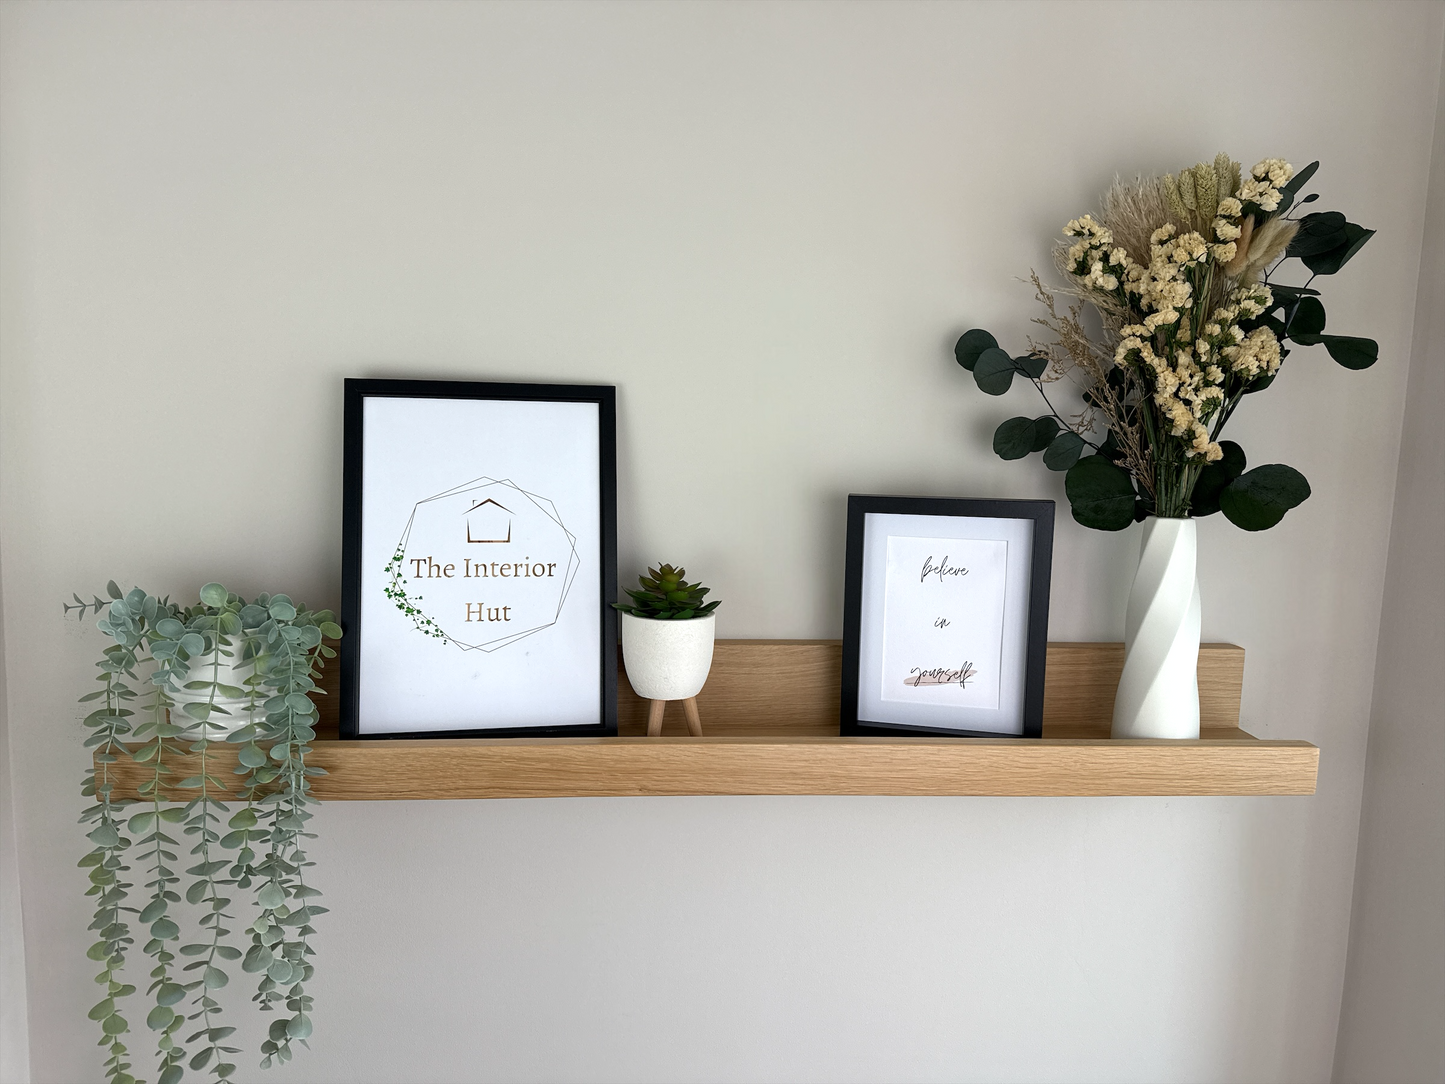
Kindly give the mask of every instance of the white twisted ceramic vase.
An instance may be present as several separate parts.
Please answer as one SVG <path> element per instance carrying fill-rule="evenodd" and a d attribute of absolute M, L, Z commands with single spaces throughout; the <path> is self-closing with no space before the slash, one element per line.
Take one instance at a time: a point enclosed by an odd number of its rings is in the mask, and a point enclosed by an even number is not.
<path fill-rule="evenodd" d="M 1196 570 L 1196 523 L 1189 519 L 1151 517 L 1144 522 L 1139 564 L 1128 600 L 1125 639 L 1125 661 L 1115 700 L 1112 735 L 1116 738 L 1198 739 L 1200 730 L 1197 669 L 1200 639 L 1201 615 Z"/>

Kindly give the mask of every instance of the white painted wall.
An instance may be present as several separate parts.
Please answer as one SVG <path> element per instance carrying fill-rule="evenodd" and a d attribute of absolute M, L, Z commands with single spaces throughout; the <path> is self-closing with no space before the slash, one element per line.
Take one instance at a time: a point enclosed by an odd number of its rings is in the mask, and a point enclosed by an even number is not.
<path fill-rule="evenodd" d="M 1445 522 L 1445 376 L 1445 109 L 1444 86 L 1435 122 L 1434 150 L 1414 336 L 1372 706 L 1349 958 L 1335 1069 L 1338 1084 L 1370 1084 L 1381 1081 L 1428 1084 L 1445 1080 L 1445 867 L 1445 627 L 1445 574 L 1441 567 Z"/>
<path fill-rule="evenodd" d="M 4 629 L 0 622 L 0 1084 L 18 1084 L 29 1079 L 29 1036 L 23 920 L 21 907 L 20 870 L 15 825 L 4 658 Z M 0 590 L 0 614 L 3 614 L 3 590 Z"/>
<path fill-rule="evenodd" d="M 84 764 L 77 706 L 101 637 L 58 614 L 61 598 L 117 580 L 182 593 L 215 576 L 244 593 L 279 587 L 323 606 L 339 597 L 340 379 L 350 375 L 614 381 L 621 391 L 620 511 L 623 575 L 651 558 L 679 559 L 717 585 L 722 636 L 838 636 L 844 496 L 848 491 L 1063 497 L 1058 477 L 989 452 L 993 426 L 1034 406 L 1022 389 L 999 401 L 978 395 L 949 356 L 957 332 L 979 323 L 1018 340 L 1034 310 L 1020 276 L 1046 264 L 1050 238 L 1121 170 L 1169 170 L 1215 153 L 1322 160 L 1322 200 L 1380 232 L 1328 293 L 1332 329 L 1378 337 L 1383 361 L 1360 375 L 1307 351 L 1230 427 L 1256 462 L 1289 461 L 1310 477 L 1315 497 L 1260 537 L 1211 520 L 1201 530 L 1205 636 L 1248 648 L 1244 723 L 1258 734 L 1314 740 L 1324 750 L 1317 796 L 1291 799 L 685 799 L 336 804 L 319 817 L 321 883 L 328 894 L 313 1052 L 275 1080 L 837 1079 L 1321 1081 L 1330 1076 L 1340 1009 L 1371 692 L 1411 338 L 1445 10 L 1441 5 L 833 5 L 29 4 L 0 4 L 0 514 L 11 735 L 36 1081 L 96 1077 L 76 790 Z M 1054 639 L 1116 639 L 1137 538 L 1078 530 L 1064 516 L 1055 554 Z"/>

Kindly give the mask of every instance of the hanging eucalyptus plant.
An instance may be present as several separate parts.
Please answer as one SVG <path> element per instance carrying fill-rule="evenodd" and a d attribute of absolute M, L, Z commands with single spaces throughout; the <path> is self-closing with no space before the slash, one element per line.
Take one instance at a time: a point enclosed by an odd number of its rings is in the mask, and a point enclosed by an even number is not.
<path fill-rule="evenodd" d="M 299 608 L 285 594 L 262 595 L 249 602 L 214 582 L 201 588 L 199 604 L 184 608 L 137 588 L 124 595 L 112 580 L 106 599 L 65 605 L 66 612 L 101 614 L 96 626 L 112 640 L 98 663 L 100 688 L 80 700 L 102 704 L 85 718 L 93 760 L 81 792 L 96 800 L 82 815 L 93 848 L 78 864 L 89 871 L 97 939 L 88 952 L 105 995 L 88 1013 L 100 1025 L 106 1077 L 114 1084 L 139 1084 L 123 1037 L 131 1030 L 121 1006 L 137 987 L 123 980 L 123 969 L 136 941 L 131 922 L 144 929 L 142 952 L 150 961 L 146 1025 L 157 1036 L 157 1084 L 177 1084 L 188 1067 L 225 1081 L 235 1070 L 234 1026 L 223 1025 L 215 992 L 229 983 L 231 962 L 260 978 L 253 999 L 263 1012 L 283 1009 L 261 1046 L 261 1068 L 291 1059 L 293 1043 L 311 1034 L 312 919 L 328 910 L 314 901 L 322 893 L 307 881 L 311 778 L 325 771 L 307 762 L 315 735 L 318 670 L 337 653 L 323 641 L 342 636 L 331 612 Z M 146 771 L 133 799 L 117 796 L 117 764 L 126 755 Z M 240 931 L 250 946 L 239 948 L 235 894 L 251 892 L 257 910 Z M 183 937 L 182 890 L 196 920 Z M 172 764 L 196 763 L 196 773 L 175 781 Z M 191 846 L 182 861 L 176 825 Z M 237 746 L 234 756 L 221 756 L 217 744 Z M 238 686 L 224 682 L 238 670 L 246 675 Z M 132 894 L 136 877 L 144 877 L 144 892 Z M 232 781 L 219 775 L 238 760 Z M 194 795 L 181 803 L 169 797 L 178 791 Z"/>

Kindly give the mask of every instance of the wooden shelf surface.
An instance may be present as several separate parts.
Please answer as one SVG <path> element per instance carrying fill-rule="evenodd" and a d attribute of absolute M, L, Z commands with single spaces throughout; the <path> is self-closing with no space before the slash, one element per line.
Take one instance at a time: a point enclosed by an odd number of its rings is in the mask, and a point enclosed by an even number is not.
<path fill-rule="evenodd" d="M 314 780 L 315 795 L 323 801 L 678 795 L 1301 795 L 1315 791 L 1319 750 L 1306 741 L 1260 741 L 1238 727 L 1245 652 L 1232 644 L 1203 644 L 1200 655 L 1201 738 L 1195 741 L 1109 740 L 1108 726 L 1123 655 L 1122 644 L 1060 643 L 1049 645 L 1042 740 L 838 736 L 841 645 L 835 641 L 719 640 L 708 684 L 698 698 L 706 737 L 687 738 L 679 705 L 669 705 L 662 738 L 645 738 L 646 705 L 620 680 L 618 738 L 368 740 L 343 742 L 335 739 L 335 696 L 321 697 L 321 732 L 310 761 L 329 773 Z M 121 796 L 130 796 L 151 770 L 124 758 L 113 766 Z M 234 748 L 212 745 L 211 773 L 227 777 L 236 763 Z M 196 774 L 198 756 L 175 757 L 173 780 Z"/>

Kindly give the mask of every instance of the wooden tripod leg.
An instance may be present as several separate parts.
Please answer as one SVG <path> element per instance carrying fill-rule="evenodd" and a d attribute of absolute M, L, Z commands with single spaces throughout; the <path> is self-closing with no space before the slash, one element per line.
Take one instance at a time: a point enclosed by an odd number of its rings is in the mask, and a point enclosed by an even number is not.
<path fill-rule="evenodd" d="M 699 714 L 695 698 L 688 698 L 683 701 L 683 705 L 689 730 L 691 736 L 700 737 L 703 733 Z"/>
<path fill-rule="evenodd" d="M 649 709 L 647 735 L 651 737 L 661 735 L 663 718 L 666 705 L 666 700 L 651 700 Z"/>

